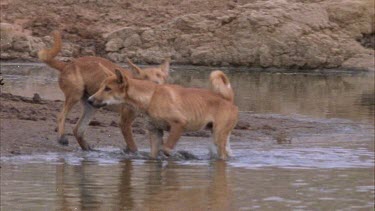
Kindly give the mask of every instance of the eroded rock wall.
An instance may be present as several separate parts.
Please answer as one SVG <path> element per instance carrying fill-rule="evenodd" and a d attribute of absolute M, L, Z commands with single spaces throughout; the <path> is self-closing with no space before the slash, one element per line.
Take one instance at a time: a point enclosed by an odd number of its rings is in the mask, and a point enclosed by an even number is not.
<path fill-rule="evenodd" d="M 96 55 L 106 57 L 116 62 L 124 62 L 126 57 L 140 63 L 159 63 L 166 56 L 171 56 L 174 63 L 218 66 L 234 65 L 269 68 L 295 68 L 304 69 L 327 68 L 340 68 L 374 70 L 374 35 L 374 0 L 273 0 L 203 1 L 186 0 L 178 1 L 159 1 L 144 3 L 115 1 L 81 2 L 74 3 L 65 1 L 55 1 L 46 18 L 38 16 L 35 20 L 9 24 L 2 23 L 1 59 L 35 59 L 35 52 L 51 40 L 48 34 L 53 28 L 62 29 L 64 42 L 63 51 L 60 55 L 64 57 L 75 57 L 83 55 Z M 71 17 L 66 15 L 66 11 L 70 6 L 78 13 Z M 20 16 L 8 13 L 8 21 L 19 20 Z"/>
<path fill-rule="evenodd" d="M 171 56 L 175 62 L 186 64 L 213 65 L 236 65 L 256 67 L 297 68 L 338 68 L 343 67 L 350 68 L 371 69 L 373 63 L 374 51 L 363 47 L 357 40 L 366 34 L 373 33 L 373 1 L 324 1 L 312 3 L 307 3 L 298 1 L 275 0 L 271 1 L 257 1 L 237 7 L 232 10 L 208 13 L 191 14 L 177 17 L 164 24 L 146 28 L 126 27 L 113 32 L 106 37 L 106 49 L 109 58 L 115 61 L 123 62 L 127 56 L 141 62 L 158 63 L 166 56 Z"/>

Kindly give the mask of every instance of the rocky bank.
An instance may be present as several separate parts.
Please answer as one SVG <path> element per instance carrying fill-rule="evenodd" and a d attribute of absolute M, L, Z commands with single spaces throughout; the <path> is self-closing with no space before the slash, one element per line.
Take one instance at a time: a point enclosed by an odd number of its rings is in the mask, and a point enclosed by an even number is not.
<path fill-rule="evenodd" d="M 45 1 L 39 0 L 13 1 L 2 1 L 1 38 L 1 60 L 19 59 L 35 60 L 36 52 L 47 45 L 51 40 L 49 34 L 54 28 L 63 31 L 64 46 L 61 56 L 69 58 L 84 55 L 96 55 L 106 57 L 115 62 L 124 62 L 127 56 L 139 63 L 159 63 L 166 56 L 171 56 L 174 63 L 216 66 L 226 66 L 230 65 L 266 68 L 292 68 L 299 69 L 338 68 L 374 71 L 374 0 L 315 0 L 311 1 L 299 0 L 240 0 L 228 1 L 220 0 L 198 1 L 194 0 L 172 1 L 165 0 L 148 2 L 126 1 L 83 0 L 79 1 L 65 0 L 60 1 L 54 0 Z"/>

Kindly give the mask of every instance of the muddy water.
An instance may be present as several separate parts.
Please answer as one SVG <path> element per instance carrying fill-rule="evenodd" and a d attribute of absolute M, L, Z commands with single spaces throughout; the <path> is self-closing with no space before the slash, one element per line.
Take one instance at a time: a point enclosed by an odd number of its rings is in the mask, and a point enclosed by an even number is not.
<path fill-rule="evenodd" d="M 374 76 L 360 73 L 338 72 L 326 74 L 316 73 L 282 73 L 272 72 L 264 73 L 239 71 L 229 75 L 236 92 L 236 102 L 242 111 L 254 111 L 263 115 L 280 114 L 321 125 L 336 121 L 339 126 L 330 133 L 301 134 L 295 137 L 292 144 L 279 144 L 257 141 L 252 142 L 237 140 L 232 141 L 233 158 L 226 162 L 211 160 L 205 146 L 190 142 L 179 143 L 179 147 L 186 149 L 193 159 L 148 160 L 146 156 L 148 149 L 144 148 L 139 155 L 123 154 L 119 148 L 100 148 L 93 152 L 49 153 L 8 157 L 0 157 L 1 210 L 257 210 L 374 210 L 374 129 L 373 125 L 374 105 Z M 62 96 L 56 84 L 56 72 L 47 70 L 43 65 L 1 64 L 6 84 L 2 91 L 31 96 L 37 92 L 44 98 L 61 100 Z M 206 86 L 208 72 L 188 67 L 178 67 L 173 69 L 171 82 L 200 87 Z"/>
<path fill-rule="evenodd" d="M 362 73 L 330 71 L 329 73 L 314 72 L 312 73 L 290 73 L 249 71 L 244 69 L 232 69 L 224 68 L 224 70 L 230 70 L 229 76 L 236 94 L 235 100 L 241 111 L 252 111 L 256 113 L 273 113 L 289 115 L 292 114 L 298 114 L 321 118 L 342 118 L 373 123 L 374 110 L 374 96 L 375 92 L 374 83 L 374 74 Z M 42 98 L 55 100 L 64 98 L 62 93 L 59 89 L 57 83 L 57 71 L 51 69 L 42 64 L 10 64 L 4 63 L 0 66 L 7 84 L 3 87 L 3 91 L 31 97 L 35 93 L 39 93 Z M 207 87 L 210 68 L 204 67 L 178 66 L 172 67 L 170 83 L 180 84 L 191 87 Z"/>
<path fill-rule="evenodd" d="M 233 143 L 234 158 L 227 162 L 209 160 L 205 151 L 192 145 L 190 149 L 197 158 L 192 160 L 160 161 L 148 160 L 139 155 L 130 160 L 117 149 L 109 148 L 98 149 L 98 152 L 82 153 L 51 153 L 40 155 L 20 156 L 2 158 L 1 171 L 1 210 L 61 210 L 165 210 L 251 210 L 255 209 L 266 210 L 283 209 L 306 210 L 351 210 L 356 209 L 369 210 L 373 208 L 374 185 L 373 152 L 361 145 L 366 141 L 358 139 L 354 145 L 345 143 L 340 147 L 321 143 L 271 146 L 259 144 L 254 146 L 244 143 Z"/>

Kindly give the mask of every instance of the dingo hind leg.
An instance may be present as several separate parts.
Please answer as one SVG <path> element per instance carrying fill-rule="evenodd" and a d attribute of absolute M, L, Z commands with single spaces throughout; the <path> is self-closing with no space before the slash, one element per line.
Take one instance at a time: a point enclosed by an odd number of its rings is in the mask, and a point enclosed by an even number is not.
<path fill-rule="evenodd" d="M 84 90 L 83 83 L 81 78 L 77 77 L 76 71 L 76 67 L 74 65 L 70 65 L 66 67 L 66 71 L 60 74 L 59 79 L 59 87 L 63 92 L 65 96 L 65 100 L 63 108 L 61 112 L 58 117 L 58 142 L 63 145 L 68 145 L 68 139 L 64 136 L 65 128 L 65 124 L 66 118 L 68 114 L 75 104 L 76 104 L 81 100 L 84 95 Z"/>
<path fill-rule="evenodd" d="M 230 145 L 230 137 L 231 133 L 230 132 L 226 135 L 226 134 L 221 135 L 223 136 L 223 138 L 219 138 L 220 134 L 219 133 L 215 135 L 214 133 L 213 142 L 209 144 L 209 149 L 208 147 L 210 157 L 213 159 L 213 158 L 217 159 L 218 158 L 223 159 L 223 154 L 225 154 L 224 157 L 231 157 L 232 155 L 232 151 Z M 224 143 L 225 136 L 226 137 L 225 146 L 223 146 Z M 225 149 L 225 153 L 221 152 L 224 150 L 222 149 Z M 223 140 L 218 140 L 221 139 Z M 221 144 L 222 146 L 220 146 Z"/>
<path fill-rule="evenodd" d="M 219 159 L 226 160 L 228 157 L 230 152 L 228 150 L 227 143 L 228 145 L 227 140 L 228 140 L 230 135 L 230 131 L 226 130 L 223 130 L 221 131 L 217 129 L 218 130 L 214 130 L 214 144 L 215 148 L 213 149 L 211 149 L 211 157 L 213 153 L 215 156 L 216 154 L 215 158 L 217 155 Z M 217 151 L 216 153 L 212 150 L 216 149 Z"/>
<path fill-rule="evenodd" d="M 58 117 L 58 137 L 57 141 L 62 145 L 68 145 L 69 143 L 69 142 L 65 135 L 65 124 L 66 118 L 68 114 L 74 105 L 80 100 L 81 96 L 77 95 L 69 95 L 65 94 L 65 100 L 62 111 L 61 112 Z"/>
<path fill-rule="evenodd" d="M 230 135 L 237 122 L 237 115 L 228 115 L 230 116 L 225 116 L 221 118 L 219 117 L 217 122 L 215 122 L 213 130 L 214 142 L 215 145 L 217 149 L 217 152 L 219 159 L 226 160 L 232 153 L 231 154 L 230 143 Z"/>
<path fill-rule="evenodd" d="M 149 136 L 151 149 L 150 152 L 150 157 L 154 159 L 156 159 L 162 144 L 163 140 L 163 130 L 162 130 L 155 128 L 149 128 Z"/>
<path fill-rule="evenodd" d="M 163 148 L 162 149 L 165 154 L 169 156 L 170 155 L 172 154 L 172 150 L 173 150 L 177 142 L 181 136 L 184 130 L 185 123 L 184 123 L 181 121 L 174 121 L 174 122 L 170 124 L 170 128 L 169 135 L 165 144 L 163 144 Z"/>

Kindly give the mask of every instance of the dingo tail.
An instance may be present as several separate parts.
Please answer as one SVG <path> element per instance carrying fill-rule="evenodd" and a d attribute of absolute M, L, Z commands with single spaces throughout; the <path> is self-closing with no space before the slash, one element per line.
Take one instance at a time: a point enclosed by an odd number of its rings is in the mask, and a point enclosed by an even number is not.
<path fill-rule="evenodd" d="M 228 78 L 222 71 L 218 70 L 211 72 L 210 77 L 210 85 L 211 91 L 212 91 L 220 95 L 224 98 L 232 102 L 234 102 L 234 93 L 231 86 L 230 82 Z"/>
<path fill-rule="evenodd" d="M 55 58 L 57 55 L 61 50 L 62 43 L 61 34 L 57 31 L 55 31 L 52 33 L 54 38 L 54 42 L 53 46 L 49 49 L 43 49 L 38 52 L 38 58 L 50 66 L 60 71 L 62 71 L 66 65 L 67 64 L 63 62 L 55 59 Z"/>

